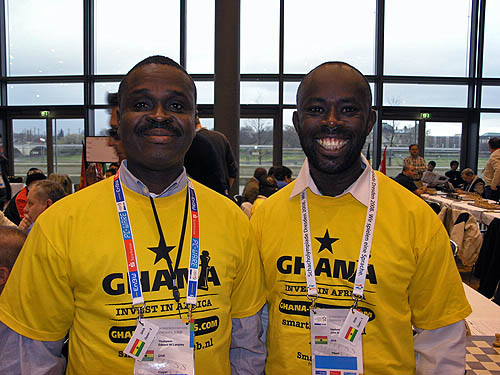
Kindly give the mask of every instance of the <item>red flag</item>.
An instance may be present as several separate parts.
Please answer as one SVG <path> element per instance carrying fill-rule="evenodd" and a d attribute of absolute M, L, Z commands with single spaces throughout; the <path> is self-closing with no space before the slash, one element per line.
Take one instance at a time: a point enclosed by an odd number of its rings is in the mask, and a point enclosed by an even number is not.
<path fill-rule="evenodd" d="M 79 190 L 84 188 L 87 186 L 86 179 L 86 172 L 85 153 L 85 145 L 86 144 L 82 143 L 82 151 L 81 170 L 80 183 Z"/>
<path fill-rule="evenodd" d="M 385 176 L 386 172 L 386 152 L 387 146 L 385 146 L 381 163 L 379 169 L 380 173 L 381 171 Z"/>

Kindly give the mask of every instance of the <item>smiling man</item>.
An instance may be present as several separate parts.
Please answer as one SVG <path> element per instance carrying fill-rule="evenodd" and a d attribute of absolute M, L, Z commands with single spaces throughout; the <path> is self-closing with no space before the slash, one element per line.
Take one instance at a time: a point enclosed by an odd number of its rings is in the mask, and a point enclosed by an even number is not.
<path fill-rule="evenodd" d="M 251 219 L 263 263 L 268 292 L 269 324 L 267 335 L 268 358 L 266 364 L 266 374 L 310 374 L 313 365 L 313 374 L 347 373 L 382 374 L 463 374 L 465 366 L 465 328 L 463 320 L 470 312 L 453 258 L 446 231 L 435 214 L 422 200 L 383 174 L 373 171 L 361 152 L 365 139 L 374 125 L 376 116 L 371 106 L 371 91 L 368 83 L 362 74 L 350 65 L 338 61 L 320 65 L 305 76 L 298 89 L 297 106 L 293 121 L 303 149 L 307 157 L 297 179 L 266 200 Z M 419 333 L 414 340 L 412 324 Z"/>
<path fill-rule="evenodd" d="M 119 134 L 127 157 L 116 175 L 93 185 L 55 204 L 36 221 L 0 301 L 0 373 L 55 374 L 65 363 L 60 357 L 61 342 L 69 332 L 69 351 L 68 374 L 90 374 L 177 373 L 181 371 L 199 374 L 262 373 L 266 353 L 258 338 L 261 331 L 259 313 L 265 301 L 261 264 L 246 216 L 230 201 L 188 177 L 183 166 L 184 156 L 195 135 L 196 88 L 193 81 L 181 66 L 166 57 L 153 56 L 137 64 L 125 77 L 120 85 Z M 193 318 L 191 326 L 185 324 Z"/>

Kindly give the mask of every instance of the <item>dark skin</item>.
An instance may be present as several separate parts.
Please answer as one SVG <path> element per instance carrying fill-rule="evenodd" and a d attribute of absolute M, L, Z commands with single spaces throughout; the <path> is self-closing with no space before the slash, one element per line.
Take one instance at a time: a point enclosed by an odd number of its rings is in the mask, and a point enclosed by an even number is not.
<path fill-rule="evenodd" d="M 126 79 L 126 83 L 121 93 L 120 109 L 118 113 L 119 128 L 119 135 L 126 153 L 129 171 L 146 185 L 151 192 L 158 194 L 162 192 L 182 173 L 185 154 L 190 146 L 195 134 L 195 112 L 196 104 L 194 87 L 192 82 L 184 72 L 172 66 L 157 64 L 150 64 L 140 67 L 131 72 Z"/>
<path fill-rule="evenodd" d="M 356 181 L 363 171 L 360 153 L 366 139 L 376 120 L 375 111 L 371 109 L 370 99 L 364 79 L 360 74 L 347 65 L 341 64 L 328 64 L 317 68 L 306 77 L 299 90 L 297 111 L 293 114 L 293 121 L 304 151 L 309 161 L 311 175 L 316 185 L 323 195 L 336 196 L 340 194 Z"/>

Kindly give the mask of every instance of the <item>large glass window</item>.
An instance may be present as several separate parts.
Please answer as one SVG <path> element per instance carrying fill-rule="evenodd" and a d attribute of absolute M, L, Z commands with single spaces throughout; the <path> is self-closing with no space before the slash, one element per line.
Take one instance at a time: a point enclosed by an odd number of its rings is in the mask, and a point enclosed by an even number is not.
<path fill-rule="evenodd" d="M 442 174 L 451 169 L 450 168 L 450 162 L 453 160 L 460 161 L 460 155 L 462 123 L 434 122 L 425 122 L 425 158 L 427 163 L 432 160 L 436 162 L 436 172 Z M 470 166 L 459 166 L 460 170 Z"/>
<path fill-rule="evenodd" d="M 95 0 L 95 73 L 100 74 L 125 74 L 138 62 L 151 55 L 166 55 L 179 63 L 180 43 L 180 2 L 176 0 L 166 0 L 162 1 L 150 0 L 143 0 L 139 2 L 135 0 Z"/>
<path fill-rule="evenodd" d="M 384 58 L 384 74 L 391 75 L 459 76 L 466 76 L 468 64 L 468 41 L 470 30 L 471 0 L 423 0 L 419 1 L 407 0 L 385 0 L 385 24 L 384 41 L 385 45 Z"/>
<path fill-rule="evenodd" d="M 500 137 L 500 113 L 482 113 L 480 118 L 479 141 L 478 169 L 478 174 L 482 177 L 482 172 L 485 166 L 487 161 L 491 155 L 488 146 L 488 140 L 493 137 Z"/>
<path fill-rule="evenodd" d="M 387 146 L 386 153 L 386 174 L 391 177 L 394 177 L 401 172 L 404 158 L 409 157 L 409 145 L 417 143 L 418 135 L 418 121 L 412 120 L 408 121 L 402 120 L 382 120 L 382 153 Z"/>
<path fill-rule="evenodd" d="M 243 0 L 241 3 L 241 54 L 240 67 L 241 73 L 277 73 L 279 64 L 279 38 L 280 0 Z"/>
<path fill-rule="evenodd" d="M 500 108 L 500 86 L 483 86 L 482 88 L 481 107 L 484 108 Z M 500 124 L 499 127 L 500 129 Z"/>
<path fill-rule="evenodd" d="M 278 82 L 241 82 L 240 89 L 240 104 L 278 104 Z"/>
<path fill-rule="evenodd" d="M 362 73 L 370 75 L 374 73 L 375 49 L 375 11 L 376 1 L 359 0 L 343 1 L 319 0 L 311 0 L 306 2 L 301 0 L 286 0 L 284 4 L 285 17 L 284 32 L 285 43 L 284 48 L 284 73 L 306 73 L 316 66 L 326 61 L 345 61 L 359 69 Z M 257 55 L 260 59 L 263 55 Z"/>
<path fill-rule="evenodd" d="M 299 138 L 296 132 L 292 121 L 294 109 L 285 109 L 283 112 L 283 137 L 282 164 L 292 170 L 293 174 L 292 178 L 296 178 L 305 159 L 305 155 L 301 147 Z"/>
<path fill-rule="evenodd" d="M 388 106 L 415 106 L 438 107 L 467 107 L 467 86 L 449 85 L 406 84 L 384 84 L 383 105 Z"/>
<path fill-rule="evenodd" d="M 83 4 L 81 0 L 54 0 L 48 1 L 26 0 L 21 1 L 6 0 L 7 62 L 7 72 L 8 76 L 55 75 L 78 75 L 83 73 Z"/>
<path fill-rule="evenodd" d="M 82 144 L 84 140 L 84 119 L 54 119 L 52 122 L 53 126 L 54 152 L 54 172 L 58 174 L 68 174 L 74 184 L 80 183 L 79 181 L 81 170 Z"/>
<path fill-rule="evenodd" d="M 259 167 L 263 167 L 267 169 L 272 166 L 273 158 L 273 119 L 265 118 L 242 118 L 240 121 L 240 163 L 239 167 L 240 181 L 240 191 L 253 175 L 255 168 Z"/>
<path fill-rule="evenodd" d="M 486 14 L 484 38 L 484 49 L 483 72 L 483 77 L 500 77 L 500 66 L 498 62 L 500 61 L 500 1 L 488 1 L 486 4 Z"/>
<path fill-rule="evenodd" d="M 15 175 L 25 177 L 29 168 L 38 168 L 47 174 L 46 120 L 42 119 L 13 119 L 13 143 L 14 171 Z"/>
<path fill-rule="evenodd" d="M 9 84 L 7 87 L 7 99 L 9 105 L 80 105 L 84 104 L 83 91 L 83 83 L 57 83 L 41 84 Z"/>
<path fill-rule="evenodd" d="M 214 104 L 214 82 L 212 81 L 196 81 L 195 83 L 197 91 L 197 104 Z"/>
<path fill-rule="evenodd" d="M 187 3 L 187 52 L 186 63 L 187 71 L 191 74 L 203 73 L 210 74 L 214 74 L 214 41 L 215 27 L 214 23 L 215 19 L 215 4 L 214 0 L 189 0 Z"/>
<path fill-rule="evenodd" d="M 107 97 L 109 93 L 114 93 L 118 92 L 118 90 L 120 82 L 96 82 L 94 86 L 95 88 L 95 93 L 94 91 L 95 99 L 95 104 L 103 104 L 107 105 L 108 103 Z"/>

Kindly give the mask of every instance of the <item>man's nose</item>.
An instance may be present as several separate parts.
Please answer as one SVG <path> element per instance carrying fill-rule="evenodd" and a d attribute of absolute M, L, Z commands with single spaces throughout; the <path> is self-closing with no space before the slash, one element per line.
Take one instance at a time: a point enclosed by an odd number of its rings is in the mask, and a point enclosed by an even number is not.
<path fill-rule="evenodd" d="M 327 125 L 332 127 L 335 126 L 336 126 L 341 122 L 337 115 L 336 111 L 334 107 L 332 107 L 328 109 L 326 118 L 327 124 Z"/>

